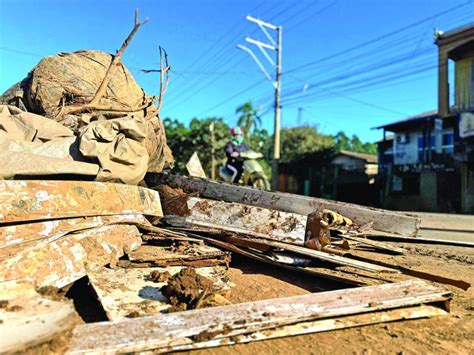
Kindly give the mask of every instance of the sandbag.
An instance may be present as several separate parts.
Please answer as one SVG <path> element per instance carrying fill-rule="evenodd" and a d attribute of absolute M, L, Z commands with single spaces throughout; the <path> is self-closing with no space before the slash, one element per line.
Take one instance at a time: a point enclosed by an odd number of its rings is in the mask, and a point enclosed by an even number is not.
<path fill-rule="evenodd" d="M 112 60 L 112 55 L 99 51 L 88 50 L 69 53 L 61 53 L 43 58 L 31 72 L 29 82 L 26 88 L 26 96 L 27 106 L 30 111 L 52 118 L 56 117 L 63 106 L 80 103 L 89 102 L 93 97 L 100 85 Z M 99 105 L 108 106 L 120 104 L 131 109 L 141 106 L 145 101 L 146 95 L 123 64 L 119 64 L 119 68 L 115 71 L 107 87 L 104 97 L 99 101 Z"/>

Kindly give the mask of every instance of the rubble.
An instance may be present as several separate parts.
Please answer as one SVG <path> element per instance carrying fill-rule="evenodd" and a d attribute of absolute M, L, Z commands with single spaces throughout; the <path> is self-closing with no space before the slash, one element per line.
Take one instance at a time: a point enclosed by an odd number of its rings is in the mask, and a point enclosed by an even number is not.
<path fill-rule="evenodd" d="M 420 220 L 417 216 L 322 199 L 268 191 L 207 180 L 196 152 L 187 165 L 191 178 L 161 171 L 173 162 L 159 114 L 167 84 L 166 74 L 169 69 L 165 52 L 160 48 L 160 97 L 148 96 L 138 85 L 120 59 L 137 30 L 148 21 L 140 22 L 136 13 L 134 27 L 115 55 L 97 51 L 76 51 L 43 58 L 26 78 L 6 92 L 0 99 L 0 253 L 3 261 L 0 277 L 0 332 L 0 352 L 20 351 L 69 332 L 66 353 L 144 352 L 168 352 L 220 346 L 402 320 L 448 315 L 452 293 L 433 282 L 467 290 L 471 285 L 465 281 L 436 274 L 420 265 L 407 265 L 396 258 L 408 255 L 410 250 L 380 240 L 434 242 L 424 238 L 417 238 Z M 267 268 L 281 268 L 294 278 L 304 274 L 323 280 L 337 290 L 235 304 L 230 301 L 234 284 L 228 274 L 233 254 L 258 261 Z M 91 302 L 105 311 L 103 322 L 90 324 L 75 296 L 66 292 L 80 284 L 94 296 Z"/>
<path fill-rule="evenodd" d="M 70 353 L 137 352 L 151 350 L 158 352 L 165 352 L 225 345 L 229 339 L 231 343 L 245 342 L 259 338 L 256 334 L 280 332 L 279 336 L 300 334 L 337 328 L 339 316 L 375 314 L 371 313 L 396 309 L 400 307 L 415 307 L 421 304 L 432 304 L 449 300 L 451 294 L 421 281 L 408 281 L 399 283 L 313 294 L 308 295 L 223 306 L 216 309 L 207 308 L 115 322 L 88 324 L 76 327 L 73 333 L 72 343 Z M 390 320 L 399 319 L 406 315 L 410 318 L 427 317 L 446 313 L 442 310 L 429 308 L 424 312 L 400 312 L 392 313 L 385 319 Z M 372 319 L 365 317 L 344 322 L 344 327 L 353 326 L 359 322 L 369 324 L 380 322 L 380 318 L 376 314 Z M 298 330 L 283 331 L 284 327 L 299 324 Z M 310 323 L 324 318 L 330 319 L 321 323 Z"/>

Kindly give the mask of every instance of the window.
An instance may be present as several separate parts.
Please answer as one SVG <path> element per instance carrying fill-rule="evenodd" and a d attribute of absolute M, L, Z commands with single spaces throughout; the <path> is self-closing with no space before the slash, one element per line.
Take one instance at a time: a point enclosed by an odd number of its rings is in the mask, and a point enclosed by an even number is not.
<path fill-rule="evenodd" d="M 454 136 L 453 132 L 447 132 L 442 134 L 442 148 L 443 154 L 453 155 L 454 151 Z"/>
<path fill-rule="evenodd" d="M 450 133 L 443 133 L 442 138 L 442 145 L 443 147 L 448 146 L 453 146 L 453 134 L 452 132 Z"/>

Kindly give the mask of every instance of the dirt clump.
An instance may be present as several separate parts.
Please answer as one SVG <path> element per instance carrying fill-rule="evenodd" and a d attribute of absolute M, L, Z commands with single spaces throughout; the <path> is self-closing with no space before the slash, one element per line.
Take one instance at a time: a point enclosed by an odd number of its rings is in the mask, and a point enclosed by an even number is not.
<path fill-rule="evenodd" d="M 167 297 L 172 306 L 168 310 L 168 312 L 174 312 L 220 305 L 229 304 L 229 302 L 224 296 L 220 294 L 220 290 L 215 287 L 213 281 L 196 273 L 193 268 L 187 267 L 171 277 L 168 282 L 161 290 L 162 294 Z"/>
<path fill-rule="evenodd" d="M 170 187 L 166 185 L 161 185 L 157 187 L 159 193 L 163 211 L 165 215 L 186 216 L 190 213 L 187 203 L 188 200 L 191 195 L 186 193 L 181 189 L 175 189 Z"/>
<path fill-rule="evenodd" d="M 157 271 L 159 270 L 154 270 L 147 276 L 147 280 L 150 281 L 158 283 L 166 282 L 171 278 L 171 274 L 167 271 L 163 272 Z"/>
<path fill-rule="evenodd" d="M 191 244 L 187 241 L 174 241 L 171 246 L 170 251 L 174 253 L 184 253 L 189 249 L 191 248 Z"/>
<path fill-rule="evenodd" d="M 56 301 L 62 301 L 66 299 L 63 293 L 58 289 L 52 286 L 42 286 L 36 290 L 37 293 L 50 299 Z"/>
<path fill-rule="evenodd" d="M 23 307 L 17 305 L 9 306 L 9 301 L 7 300 L 0 300 L 0 309 L 3 309 L 8 312 L 15 312 L 19 311 L 23 309 Z"/>
<path fill-rule="evenodd" d="M 201 332 L 196 335 L 191 337 L 193 341 L 197 342 L 201 342 L 210 340 L 212 339 L 218 335 L 224 335 L 229 333 L 232 331 L 232 327 L 226 324 L 224 324 L 222 328 L 223 329 L 218 329 L 214 330 L 210 329 L 207 329 Z"/>

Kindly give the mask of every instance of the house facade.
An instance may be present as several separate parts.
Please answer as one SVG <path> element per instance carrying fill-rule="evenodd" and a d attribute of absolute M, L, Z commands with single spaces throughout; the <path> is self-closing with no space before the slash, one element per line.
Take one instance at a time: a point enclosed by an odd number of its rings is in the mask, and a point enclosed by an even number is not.
<path fill-rule="evenodd" d="M 384 139 L 378 143 L 379 151 L 379 168 L 378 183 L 381 189 L 381 199 L 384 207 L 393 209 L 444 212 L 474 213 L 474 24 L 445 33 L 437 33 L 436 42 L 438 46 L 438 109 L 376 128 L 383 129 Z M 448 63 L 451 59 L 454 63 L 454 78 L 448 78 Z M 454 102 L 449 101 L 450 96 L 454 96 Z M 387 132 L 391 132 L 390 138 L 387 137 Z M 450 93 L 450 87 L 455 91 Z M 448 84 L 454 82 L 452 86 Z"/>

